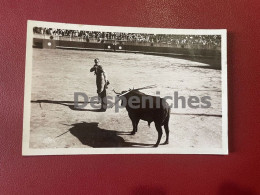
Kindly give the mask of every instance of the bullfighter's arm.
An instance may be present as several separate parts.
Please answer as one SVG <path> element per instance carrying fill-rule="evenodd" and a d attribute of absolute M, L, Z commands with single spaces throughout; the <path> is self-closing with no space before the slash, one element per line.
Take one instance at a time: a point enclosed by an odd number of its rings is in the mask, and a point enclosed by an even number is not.
<path fill-rule="evenodd" d="M 95 65 L 90 69 L 90 73 L 91 72 L 95 71 L 96 68 Z"/>

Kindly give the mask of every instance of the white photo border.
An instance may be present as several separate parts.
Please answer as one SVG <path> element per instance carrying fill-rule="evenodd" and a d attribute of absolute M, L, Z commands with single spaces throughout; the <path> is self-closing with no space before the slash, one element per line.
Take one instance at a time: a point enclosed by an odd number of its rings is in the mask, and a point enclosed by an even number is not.
<path fill-rule="evenodd" d="M 38 21 L 28 20 L 27 23 L 26 57 L 24 94 L 24 105 L 23 126 L 22 155 L 25 156 L 50 155 L 65 155 L 88 154 L 205 154 L 228 155 L 228 97 L 227 74 L 227 29 L 180 29 L 158 28 L 130 27 L 106 26 L 90 25 L 74 24 Z M 222 148 L 198 148 L 200 149 L 192 148 L 120 148 L 66 148 L 44 149 L 34 149 L 29 147 L 30 131 L 31 100 L 32 74 L 33 28 L 36 26 L 50 28 L 54 28 L 74 30 L 97 31 L 109 32 L 136 33 L 172 34 L 177 35 L 221 35 L 221 71 L 222 77 L 221 79 L 222 83 Z"/>

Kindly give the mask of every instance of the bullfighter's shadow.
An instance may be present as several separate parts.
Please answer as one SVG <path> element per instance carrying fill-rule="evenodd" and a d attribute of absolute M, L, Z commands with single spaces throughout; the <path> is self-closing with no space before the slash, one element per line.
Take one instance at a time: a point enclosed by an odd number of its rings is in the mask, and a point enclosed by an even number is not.
<path fill-rule="evenodd" d="M 38 100 L 34 101 L 31 101 L 31 103 L 39 103 L 40 106 L 40 108 L 42 103 L 57 104 L 69 107 L 71 110 L 78 111 L 84 111 L 97 112 L 101 112 L 101 110 L 99 109 L 87 109 L 75 107 L 74 102 L 75 101 L 61 101 L 45 100 Z M 87 102 L 90 103 L 98 103 L 96 102 Z M 83 102 L 77 102 L 80 103 L 85 103 Z"/>
<path fill-rule="evenodd" d="M 145 144 L 139 143 L 127 142 L 121 137 L 118 135 L 129 134 L 126 132 L 121 132 L 110 130 L 102 129 L 98 127 L 98 123 L 96 122 L 87 123 L 85 122 L 81 122 L 83 123 L 79 123 L 71 124 L 72 128 L 69 129 L 70 133 L 79 139 L 82 144 L 87 145 L 94 148 L 98 148 L 117 147 L 137 147 L 152 146 L 152 144 Z"/>

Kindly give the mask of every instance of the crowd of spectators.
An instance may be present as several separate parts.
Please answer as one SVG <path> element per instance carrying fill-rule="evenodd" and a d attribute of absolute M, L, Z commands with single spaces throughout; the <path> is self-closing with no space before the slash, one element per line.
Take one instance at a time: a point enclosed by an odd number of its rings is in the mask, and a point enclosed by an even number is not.
<path fill-rule="evenodd" d="M 134 33 L 107 32 L 93 31 L 68 30 L 64 29 L 44 28 L 38 27 L 34 27 L 32 31 L 36 34 L 47 35 L 54 37 L 61 37 L 80 38 L 88 42 L 94 40 L 98 42 L 102 42 L 112 40 L 117 41 L 126 42 L 152 43 L 150 44 L 158 43 L 170 45 L 182 45 L 180 46 L 189 45 L 210 45 L 215 47 L 219 47 L 221 43 L 221 36 L 217 35 L 176 35 L 156 34 Z"/>

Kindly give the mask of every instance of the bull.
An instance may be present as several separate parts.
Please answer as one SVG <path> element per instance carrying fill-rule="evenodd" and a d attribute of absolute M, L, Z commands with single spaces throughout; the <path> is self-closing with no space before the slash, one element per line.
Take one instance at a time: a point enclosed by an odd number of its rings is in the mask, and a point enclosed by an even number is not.
<path fill-rule="evenodd" d="M 164 128 L 166 135 L 166 139 L 164 143 L 164 144 L 168 144 L 169 142 L 169 129 L 170 109 L 171 109 L 169 105 L 166 101 L 165 99 L 155 96 L 151 96 L 141 92 L 137 89 L 133 89 L 128 91 L 124 91 L 120 93 L 118 93 L 114 91 L 118 96 L 121 101 L 122 99 L 121 105 L 125 107 L 128 112 L 129 118 L 131 119 L 133 127 L 133 131 L 130 133 L 133 135 L 137 132 L 138 126 L 139 121 L 142 120 L 147 121 L 149 126 L 153 122 L 158 133 L 158 137 L 157 141 L 153 147 L 158 147 L 159 144 L 163 133 L 162 126 L 164 126 Z M 133 101 L 135 98 L 135 102 Z"/>

